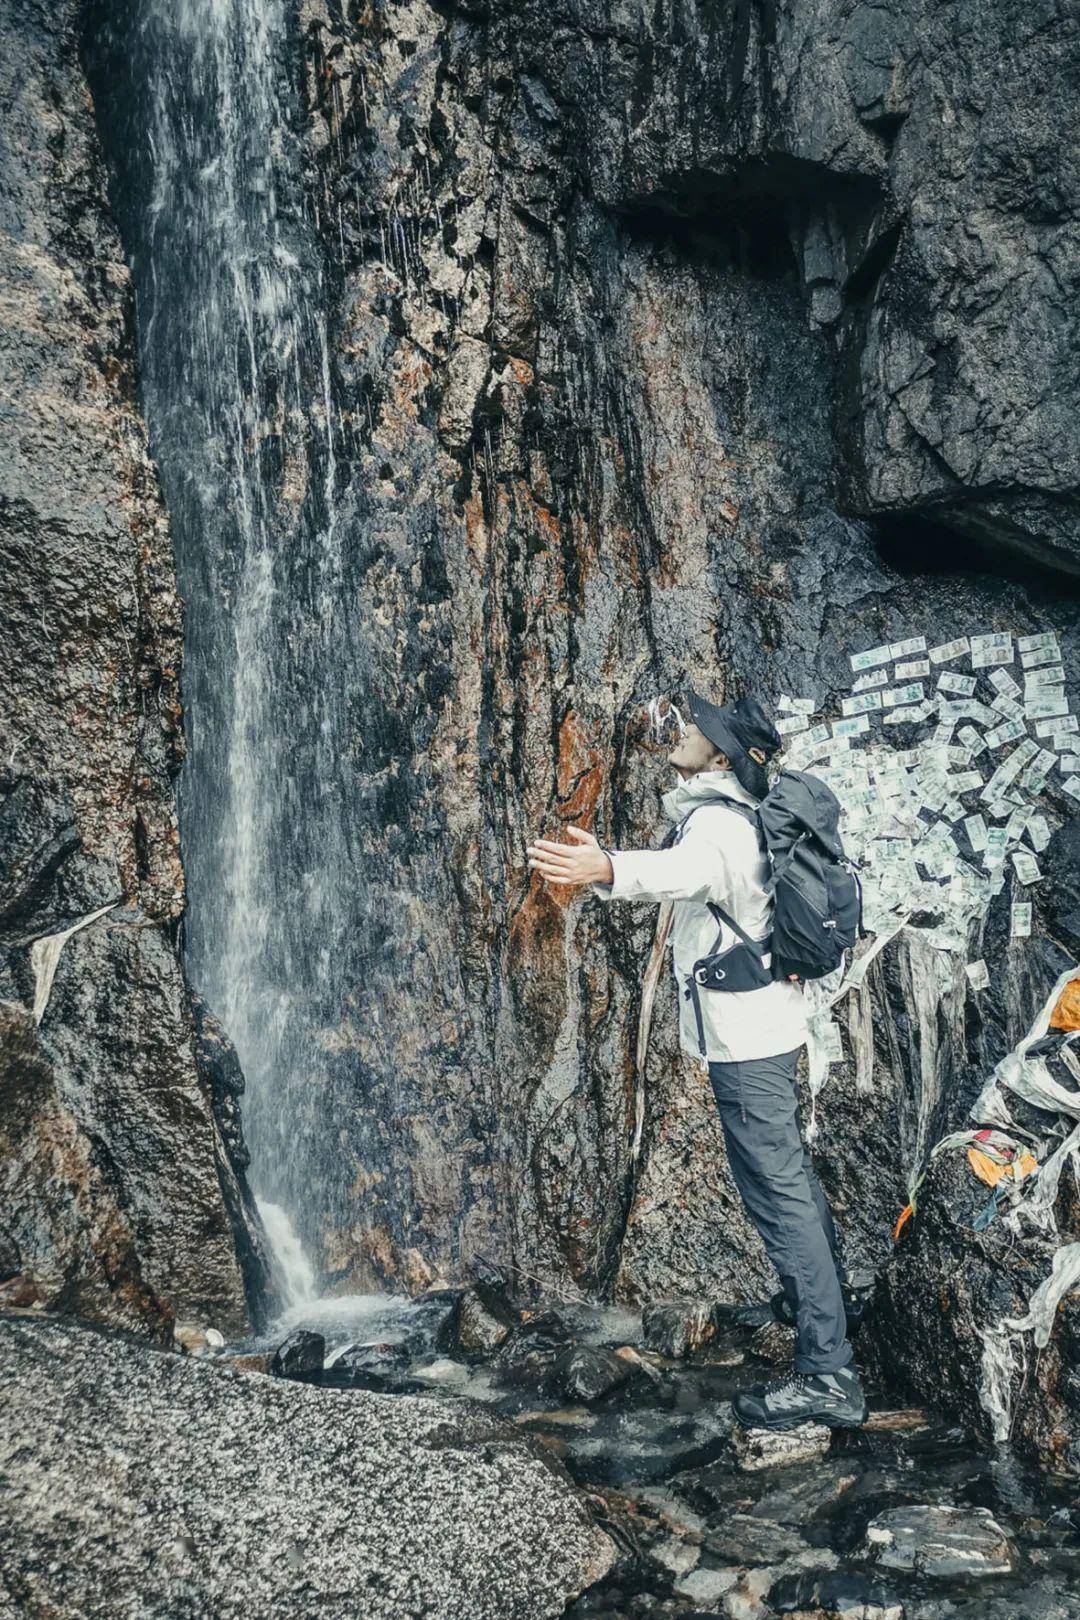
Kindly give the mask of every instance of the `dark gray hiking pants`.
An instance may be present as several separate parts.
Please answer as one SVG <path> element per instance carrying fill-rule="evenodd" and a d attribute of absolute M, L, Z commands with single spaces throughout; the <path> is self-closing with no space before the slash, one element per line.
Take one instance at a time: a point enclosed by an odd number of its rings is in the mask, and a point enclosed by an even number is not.
<path fill-rule="evenodd" d="M 800 1133 L 795 1075 L 799 1049 L 778 1056 L 737 1062 L 709 1062 L 709 1076 L 722 1121 L 731 1171 L 743 1201 L 794 1309 L 797 1331 L 794 1369 L 808 1374 L 832 1371 L 851 1363 L 841 1284 L 843 1270 L 833 1218 Z"/>

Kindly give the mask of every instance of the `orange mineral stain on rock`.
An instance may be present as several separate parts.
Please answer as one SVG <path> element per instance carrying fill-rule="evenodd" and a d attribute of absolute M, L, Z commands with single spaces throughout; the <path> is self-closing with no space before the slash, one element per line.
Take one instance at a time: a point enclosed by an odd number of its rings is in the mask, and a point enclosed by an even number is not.
<path fill-rule="evenodd" d="M 559 726 L 556 783 L 559 811 L 566 821 L 590 828 L 603 780 L 603 753 L 596 740 L 586 732 L 576 711 L 569 709 Z"/>

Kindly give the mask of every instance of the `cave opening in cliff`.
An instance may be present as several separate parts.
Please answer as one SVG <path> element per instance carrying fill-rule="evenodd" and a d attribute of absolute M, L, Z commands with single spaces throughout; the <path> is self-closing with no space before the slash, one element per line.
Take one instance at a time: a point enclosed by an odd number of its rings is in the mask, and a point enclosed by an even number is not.
<path fill-rule="evenodd" d="M 1022 586 L 1033 602 L 1050 606 L 1080 599 L 1080 569 L 1068 557 L 1035 550 L 1027 536 L 1011 540 L 1003 533 L 973 532 L 942 520 L 941 516 L 915 512 L 888 515 L 871 519 L 875 546 L 882 562 L 902 576 L 957 577 L 975 582 L 988 579 L 1008 580 Z"/>

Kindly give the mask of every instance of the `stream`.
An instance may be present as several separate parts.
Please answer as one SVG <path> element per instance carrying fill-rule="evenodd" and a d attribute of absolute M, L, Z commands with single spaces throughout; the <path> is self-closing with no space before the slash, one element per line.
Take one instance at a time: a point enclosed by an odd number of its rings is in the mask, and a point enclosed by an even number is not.
<path fill-rule="evenodd" d="M 526 1313 L 510 1305 L 499 1289 L 487 1288 L 479 1307 L 471 1290 L 436 1289 L 416 1299 L 382 1293 L 294 1304 L 266 1333 L 227 1348 L 226 1357 L 260 1358 L 321 1335 L 321 1364 L 292 1374 L 323 1386 L 430 1395 L 447 1402 L 474 1401 L 520 1428 L 568 1471 L 621 1551 L 610 1574 L 571 1604 L 566 1617 L 627 1620 L 722 1613 L 738 1619 L 769 1614 L 864 1616 L 864 1620 L 943 1620 L 949 1616 L 1079 1616 L 1080 1540 L 1075 1492 L 1026 1471 L 1005 1449 L 982 1449 L 964 1429 L 918 1409 L 898 1409 L 871 1385 L 869 1422 L 857 1432 L 804 1428 L 762 1440 L 734 1426 L 727 1402 L 740 1385 L 775 1375 L 790 1352 L 790 1331 L 771 1321 L 768 1305 L 730 1307 L 727 1320 L 706 1343 L 681 1356 L 649 1348 L 672 1332 L 672 1319 L 615 1306 L 541 1302 Z M 513 1324 L 496 1348 L 472 1349 L 479 1321 L 489 1333 L 499 1317 Z"/>

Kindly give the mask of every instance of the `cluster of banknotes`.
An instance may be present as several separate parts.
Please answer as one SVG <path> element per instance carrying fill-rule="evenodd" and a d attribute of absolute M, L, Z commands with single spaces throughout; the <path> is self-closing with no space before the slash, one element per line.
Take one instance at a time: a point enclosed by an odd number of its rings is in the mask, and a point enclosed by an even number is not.
<path fill-rule="evenodd" d="M 810 770 L 827 781 L 843 804 L 842 834 L 848 853 L 861 865 L 865 925 L 875 933 L 894 932 L 899 919 L 911 918 L 940 949 L 967 955 L 973 927 L 1009 880 L 1012 938 L 1031 935 L 1032 903 L 1024 894 L 1043 877 L 1039 862 L 1057 824 L 1055 801 L 1064 811 L 1080 805 L 1080 721 L 1070 708 L 1060 646 L 1054 631 L 1018 636 L 1007 630 L 974 634 L 932 646 L 920 635 L 851 653 L 852 686 L 831 718 L 822 713 L 814 696 L 781 695 L 777 727 L 785 737 L 784 766 Z M 985 964 L 980 959 L 966 964 L 973 989 L 984 985 Z"/>

